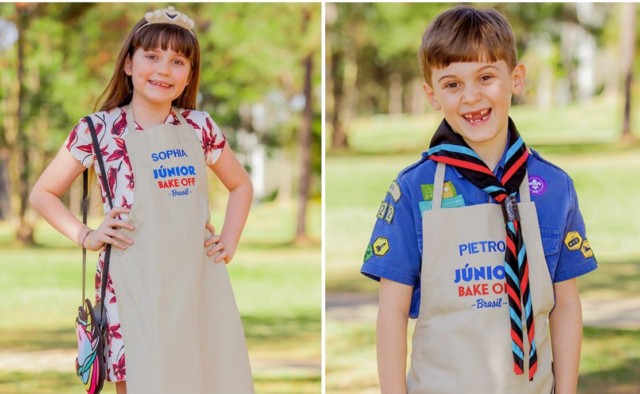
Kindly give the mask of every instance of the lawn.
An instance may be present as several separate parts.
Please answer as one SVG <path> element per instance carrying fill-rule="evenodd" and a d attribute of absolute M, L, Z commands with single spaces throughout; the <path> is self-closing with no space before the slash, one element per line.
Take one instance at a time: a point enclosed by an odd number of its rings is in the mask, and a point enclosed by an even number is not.
<path fill-rule="evenodd" d="M 640 296 L 637 285 L 640 281 L 640 205 L 637 201 L 640 189 L 637 175 L 640 171 L 640 145 L 623 146 L 618 144 L 619 126 L 616 122 L 619 106 L 611 102 L 594 102 L 588 104 L 544 111 L 522 107 L 513 108 L 512 115 L 528 145 L 539 151 L 545 158 L 559 165 L 573 178 L 591 245 L 599 262 L 599 270 L 578 280 L 583 298 L 618 299 Z M 432 132 L 440 120 L 433 112 L 421 117 L 378 116 L 355 119 L 350 137 L 352 151 L 328 156 L 326 162 L 326 268 L 327 298 L 340 294 L 367 294 L 375 298 L 377 283 L 362 276 L 359 271 L 379 205 L 392 181 L 400 170 L 419 159 L 421 151 L 426 150 Z M 375 348 L 375 305 L 365 310 L 353 309 L 353 318 L 332 318 L 328 311 L 326 324 L 326 383 L 327 393 L 378 393 Z M 628 394 L 637 393 L 640 386 L 640 331 L 585 327 L 581 366 L 580 393 L 607 393 Z M 640 121 L 636 119 L 635 130 L 640 132 Z"/>
<path fill-rule="evenodd" d="M 246 333 L 257 393 L 321 393 L 321 275 L 320 252 L 320 204 L 315 202 L 310 205 L 309 226 L 311 236 L 317 240 L 298 247 L 290 243 L 295 214 L 284 206 L 274 203 L 258 205 L 252 211 L 238 253 L 229 268 L 230 276 Z M 36 229 L 37 248 L 24 248 L 14 245 L 11 225 L 0 223 L 0 285 L 3 295 L 0 300 L 0 393 L 80 393 L 81 386 L 73 371 L 73 354 L 75 347 L 74 315 L 81 298 L 81 254 L 79 249 L 44 223 L 39 222 Z M 60 354 L 70 364 L 35 368 L 29 365 L 9 363 L 10 357 L 30 355 L 36 358 L 50 354 Z M 93 285 L 93 268 L 88 268 L 87 285 Z M 88 266 L 95 266 L 96 254 L 89 253 Z M 104 392 L 114 393 L 110 384 Z M 213 217 L 221 217 L 221 213 L 214 211 Z"/>

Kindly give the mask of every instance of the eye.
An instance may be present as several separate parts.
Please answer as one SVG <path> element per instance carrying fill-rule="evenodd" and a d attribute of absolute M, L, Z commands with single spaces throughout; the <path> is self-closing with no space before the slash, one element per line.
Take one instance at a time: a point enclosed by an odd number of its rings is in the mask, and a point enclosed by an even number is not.
<path fill-rule="evenodd" d="M 461 85 L 457 82 L 448 82 L 444 84 L 444 88 L 447 89 L 454 89 L 459 87 Z"/>
<path fill-rule="evenodd" d="M 495 77 L 491 74 L 481 75 L 480 80 L 481 82 L 485 82 L 489 81 Z"/>
<path fill-rule="evenodd" d="M 150 60 L 155 60 L 157 59 L 157 55 L 153 53 L 147 53 L 143 56 L 146 56 L 144 57 Z"/>
<path fill-rule="evenodd" d="M 182 59 L 175 59 L 174 62 L 175 65 L 179 65 L 181 66 L 186 64 L 186 61 Z"/>

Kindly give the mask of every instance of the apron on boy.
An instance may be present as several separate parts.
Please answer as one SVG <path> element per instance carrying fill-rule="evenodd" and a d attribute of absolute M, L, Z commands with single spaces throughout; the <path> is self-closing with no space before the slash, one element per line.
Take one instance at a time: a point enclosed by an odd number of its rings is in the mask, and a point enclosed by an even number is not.
<path fill-rule="evenodd" d="M 528 357 L 525 357 L 524 374 L 514 375 L 511 339 L 509 333 L 509 305 L 507 301 L 504 265 L 505 229 L 501 205 L 489 203 L 458 208 L 441 209 L 443 184 L 446 165 L 438 162 L 435 177 L 432 210 L 424 212 L 422 220 L 423 230 L 423 250 L 421 276 L 421 304 L 412 342 L 411 367 L 407 380 L 408 393 L 415 394 L 467 393 L 482 394 L 538 394 L 551 393 L 553 389 L 552 357 L 548 323 L 548 316 L 554 304 L 553 289 L 543 251 L 535 205 L 531 202 L 526 174 L 519 190 L 521 201 L 518 205 L 527 250 L 538 362 L 538 369 L 532 381 L 528 379 Z M 529 354 L 529 344 L 524 340 L 524 354 Z"/>
<path fill-rule="evenodd" d="M 204 243 L 209 234 L 205 227 L 210 217 L 208 202 L 207 171 L 201 144 L 193 130 L 177 109 L 173 109 L 181 125 L 162 124 L 135 133 L 133 115 L 129 106 L 126 117 L 130 128 L 125 140 L 136 183 L 135 198 L 128 220 L 136 229 L 132 232 L 120 230 L 135 243 L 125 250 L 113 249 L 111 257 L 111 273 L 117 295 L 126 356 L 127 391 L 132 394 L 149 393 L 159 394 L 192 393 L 205 394 L 253 393 L 254 389 L 243 329 L 224 262 L 216 263 L 206 255 Z"/>

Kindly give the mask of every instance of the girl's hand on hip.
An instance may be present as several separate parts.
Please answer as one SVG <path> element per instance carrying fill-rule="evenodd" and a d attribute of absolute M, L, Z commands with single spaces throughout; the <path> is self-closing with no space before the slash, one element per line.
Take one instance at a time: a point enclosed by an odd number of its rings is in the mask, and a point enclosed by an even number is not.
<path fill-rule="evenodd" d="M 224 243 L 219 235 L 215 234 L 215 227 L 211 223 L 207 223 L 206 228 L 210 231 L 211 235 L 208 239 L 205 240 L 204 246 L 207 250 L 206 255 L 210 257 L 215 255 L 214 262 L 218 263 L 223 261 L 226 263 L 230 262 L 233 255 L 234 254 L 229 252 L 229 247 Z"/>
<path fill-rule="evenodd" d="M 118 231 L 118 229 L 123 228 L 132 231 L 136 228 L 130 224 L 117 218 L 119 214 L 127 214 L 131 211 L 127 208 L 121 207 L 116 207 L 108 213 L 104 220 L 96 230 L 90 230 L 90 232 L 85 238 L 83 245 L 85 248 L 96 252 L 107 244 L 110 244 L 119 249 L 126 250 L 127 246 L 133 244 L 133 241 Z"/>

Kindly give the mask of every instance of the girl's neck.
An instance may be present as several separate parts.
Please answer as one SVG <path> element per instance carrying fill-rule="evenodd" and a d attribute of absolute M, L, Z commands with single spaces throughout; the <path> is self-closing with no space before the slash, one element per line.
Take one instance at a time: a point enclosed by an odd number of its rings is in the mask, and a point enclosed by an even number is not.
<path fill-rule="evenodd" d="M 170 103 L 165 106 L 151 106 L 146 103 L 138 101 L 134 97 L 129 105 L 137 124 L 144 129 L 157 125 L 164 124 L 171 110 L 171 106 Z"/>

